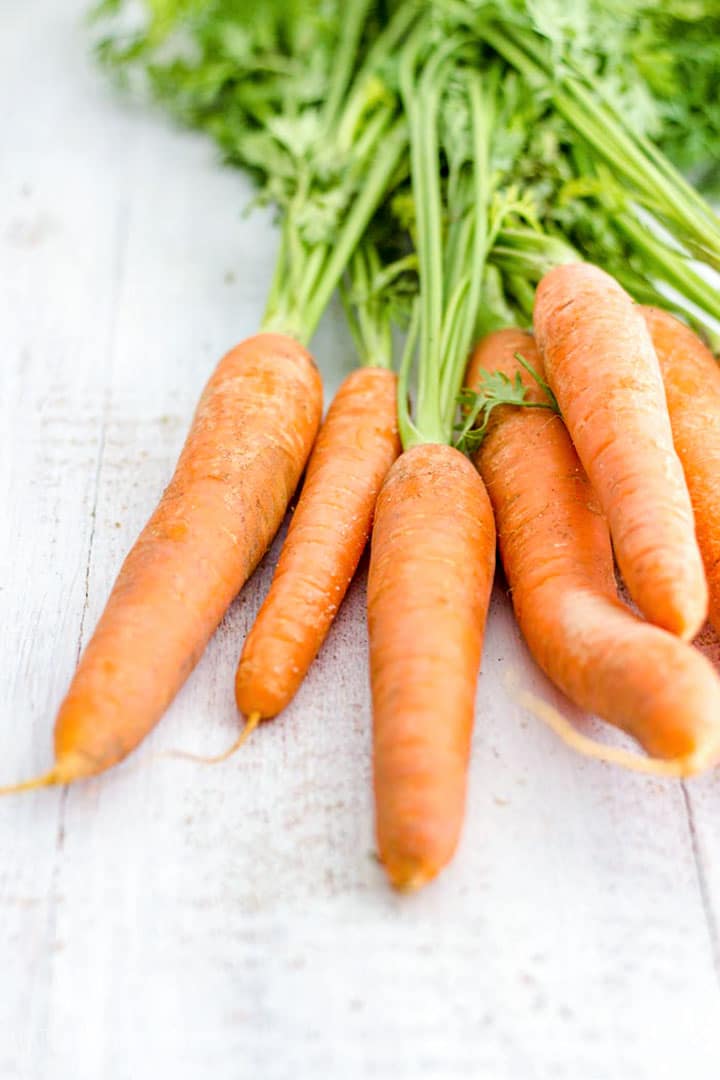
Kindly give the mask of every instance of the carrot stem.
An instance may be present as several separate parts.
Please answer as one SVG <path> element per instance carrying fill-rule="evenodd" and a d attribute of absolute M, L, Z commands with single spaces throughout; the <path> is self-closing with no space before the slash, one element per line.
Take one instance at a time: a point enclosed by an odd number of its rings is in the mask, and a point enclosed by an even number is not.
<path fill-rule="evenodd" d="M 650 141 L 634 132 L 605 95 L 599 82 L 591 83 L 566 55 L 563 59 L 565 72 L 540 36 L 533 32 L 504 24 L 493 26 L 485 23 L 477 29 L 480 36 L 539 90 L 548 93 L 558 111 L 615 173 L 620 172 L 633 187 L 637 197 L 648 210 L 661 217 L 680 242 L 689 247 L 705 261 L 720 270 L 720 220 L 709 205 Z"/>

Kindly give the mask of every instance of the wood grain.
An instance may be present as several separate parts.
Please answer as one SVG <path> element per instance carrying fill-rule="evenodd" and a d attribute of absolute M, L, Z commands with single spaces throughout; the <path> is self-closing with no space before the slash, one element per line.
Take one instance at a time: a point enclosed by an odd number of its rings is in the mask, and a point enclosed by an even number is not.
<path fill-rule="evenodd" d="M 500 1080 L 711 1080 L 720 1051 L 718 954 L 720 780 L 715 776 L 680 787 L 579 760 L 514 705 L 506 673 L 553 697 L 527 658 L 500 586 L 494 597 L 480 687 L 468 820 L 462 847 L 450 871 L 423 895 L 402 899 L 390 894 L 373 859 L 363 570 L 299 697 L 281 720 L 258 731 L 240 755 L 222 767 L 205 768 L 163 756 L 174 746 L 214 753 L 237 732 L 231 678 L 244 635 L 269 583 L 277 542 L 156 733 L 123 768 L 66 792 L 51 791 L 0 803 L 0 958 L 0 1077 L 25 1080 L 145 1080 L 155 1076 L 240 1078 L 490 1078 Z M 274 234 L 267 215 L 240 216 L 249 189 L 238 176 L 219 170 L 206 143 L 116 99 L 89 62 L 80 0 L 35 0 L 0 11 L 0 83 L 5 103 L 0 161 L 0 412 L 0 626 L 0 732 L 3 780 L 28 775 L 49 762 L 52 715 L 123 556 L 168 478 L 206 374 L 226 348 L 256 328 L 273 264 Z M 353 360 L 336 307 L 315 341 L 328 397 Z"/>

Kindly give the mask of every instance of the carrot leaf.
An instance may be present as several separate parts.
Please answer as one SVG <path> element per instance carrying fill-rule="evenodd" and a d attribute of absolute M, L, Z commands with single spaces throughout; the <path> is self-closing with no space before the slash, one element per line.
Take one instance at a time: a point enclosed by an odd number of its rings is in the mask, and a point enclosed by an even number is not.
<path fill-rule="evenodd" d="M 500 405 L 543 409 L 559 414 L 559 408 L 554 394 L 548 385 L 526 358 L 516 352 L 515 357 L 534 379 L 548 397 L 547 401 L 528 400 L 528 388 L 524 385 L 519 372 L 512 378 L 500 371 L 491 372 L 482 371 L 480 375 L 481 383 L 477 390 L 466 388 L 460 391 L 457 400 L 463 415 L 462 422 L 455 425 L 455 436 L 453 445 L 469 455 L 477 450 L 485 437 L 493 410 Z"/>
<path fill-rule="evenodd" d="M 400 179 L 407 136 L 394 84 L 393 56 L 416 19 L 418 6 L 413 0 L 326 0 L 320 5 L 300 0 L 266 0 L 257 6 L 230 0 L 105 0 L 103 7 L 110 21 L 97 48 L 105 65 L 140 82 L 183 123 L 206 131 L 218 145 L 226 162 L 247 169 L 257 181 L 256 203 L 276 206 L 282 223 L 280 247 L 262 328 L 287 332 L 307 343 L 379 205 Z"/>

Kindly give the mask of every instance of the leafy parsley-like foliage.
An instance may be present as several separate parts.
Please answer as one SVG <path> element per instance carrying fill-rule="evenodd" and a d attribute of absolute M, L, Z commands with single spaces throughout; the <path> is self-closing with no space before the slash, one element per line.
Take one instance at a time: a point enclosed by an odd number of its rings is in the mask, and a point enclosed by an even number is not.
<path fill-rule="evenodd" d="M 504 405 L 528 408 L 539 408 L 559 414 L 559 408 L 554 393 L 546 382 L 522 354 L 516 353 L 515 358 L 531 376 L 543 391 L 546 399 L 540 401 L 528 399 L 528 389 L 518 371 L 512 379 L 502 371 L 481 371 L 480 376 L 481 381 L 478 390 L 464 388 L 458 396 L 458 403 L 463 413 L 463 421 L 457 425 L 454 446 L 471 455 L 479 448 L 487 432 L 492 413 L 498 406 Z"/>
<path fill-rule="evenodd" d="M 286 331 L 308 341 L 360 238 L 395 179 L 406 139 L 392 78 L 392 57 L 416 16 L 416 4 L 394 0 L 265 0 L 257 4 L 232 0 L 107 0 L 101 7 L 103 34 L 97 48 L 101 60 L 126 81 L 146 89 L 181 121 L 212 136 L 227 163 L 247 169 L 256 179 L 257 202 L 276 206 L 282 225 L 281 244 L 263 328 Z"/>
<path fill-rule="evenodd" d="M 720 6 L 713 0 L 400 0 L 101 0 L 98 54 L 121 79 L 150 92 L 181 121 L 210 135 L 229 164 L 248 170 L 256 181 L 257 201 L 277 208 L 282 240 L 264 325 L 307 339 L 340 278 L 360 356 L 387 362 L 392 323 L 409 324 L 411 333 L 401 373 L 401 424 L 405 441 L 447 438 L 452 426 L 465 355 L 473 337 L 501 325 L 530 323 L 536 283 L 559 262 L 588 258 L 607 269 L 640 302 L 669 306 L 706 333 L 710 318 L 720 318 L 720 293 L 692 266 L 695 258 L 720 268 L 720 220 L 670 163 L 691 173 L 703 191 L 720 193 Z M 416 388 L 413 420 L 405 403 L 410 381 Z M 407 153 L 405 122 L 410 129 L 412 149 Z"/>

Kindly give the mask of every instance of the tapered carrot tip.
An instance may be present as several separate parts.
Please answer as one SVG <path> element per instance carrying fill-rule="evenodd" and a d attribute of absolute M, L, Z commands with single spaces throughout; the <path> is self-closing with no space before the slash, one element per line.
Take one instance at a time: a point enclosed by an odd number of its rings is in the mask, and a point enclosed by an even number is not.
<path fill-rule="evenodd" d="M 431 869 L 421 861 L 417 859 L 407 859 L 382 863 L 391 885 L 399 892 L 406 894 L 417 892 L 437 876 L 438 869 Z"/>
<path fill-rule="evenodd" d="M 68 784 L 78 780 L 90 777 L 97 771 L 91 759 L 83 755 L 77 754 L 68 754 L 58 758 L 53 768 L 46 773 L 34 778 L 14 784 L 0 787 L 0 797 L 5 795 L 18 794 L 50 787 Z"/>
<path fill-rule="evenodd" d="M 601 743 L 577 730 L 572 722 L 557 709 L 531 692 L 523 691 L 515 694 L 517 702 L 554 732 L 569 747 L 585 757 L 621 767 L 633 772 L 665 778 L 685 779 L 699 774 L 717 765 L 720 760 L 720 734 L 716 732 L 706 738 L 693 750 L 687 753 L 672 757 L 645 756 L 624 748 Z"/>
<path fill-rule="evenodd" d="M 686 756 L 683 761 L 684 768 L 683 777 L 690 777 L 698 775 L 720 764 L 720 734 L 716 737 Z"/>
<path fill-rule="evenodd" d="M 47 773 L 38 777 L 25 781 L 0 787 L 0 796 L 4 796 L 37 790 L 56 785 L 61 782 L 53 769 Z"/>
<path fill-rule="evenodd" d="M 167 756 L 209 765 L 220 764 L 226 761 L 234 755 L 247 740 L 252 733 L 259 725 L 262 719 L 260 712 L 254 712 L 249 715 L 239 736 L 229 748 L 218 755 L 210 756 L 200 755 L 189 751 L 177 750 L 169 751 Z"/>

